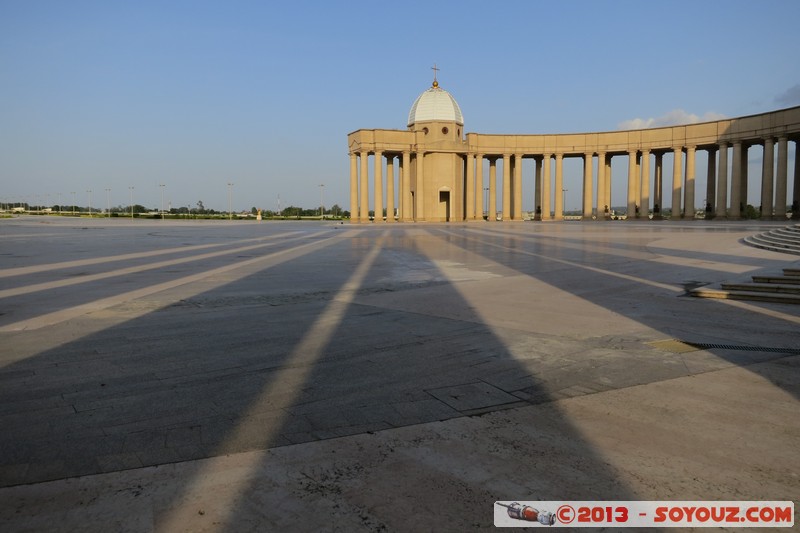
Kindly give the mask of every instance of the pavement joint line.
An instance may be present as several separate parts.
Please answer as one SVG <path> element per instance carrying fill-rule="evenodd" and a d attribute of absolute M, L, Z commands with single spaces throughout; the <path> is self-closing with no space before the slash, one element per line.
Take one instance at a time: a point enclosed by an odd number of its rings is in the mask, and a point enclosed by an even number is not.
<path fill-rule="evenodd" d="M 139 252 L 99 258 L 69 261 L 5 269 L 0 269 L 0 278 L 26 275 L 54 270 L 64 269 L 77 267 L 146 258 L 176 253 L 228 246 L 245 242 L 273 240 L 302 232 L 298 230 L 276 235 L 238 240 L 230 242 L 198 245 L 186 246 L 155 250 L 147 252 Z"/>
<path fill-rule="evenodd" d="M 314 247 L 330 245 L 332 240 L 339 239 L 342 234 L 338 234 L 321 240 L 304 243 L 289 249 L 277 251 L 273 253 L 191 275 L 179 279 L 161 283 L 93 301 L 6 325 L 0 328 L 0 332 L 29 331 L 56 324 L 79 316 L 111 307 L 120 303 L 157 293 L 169 289 L 195 282 L 261 262 L 270 260 L 280 256 Z"/>

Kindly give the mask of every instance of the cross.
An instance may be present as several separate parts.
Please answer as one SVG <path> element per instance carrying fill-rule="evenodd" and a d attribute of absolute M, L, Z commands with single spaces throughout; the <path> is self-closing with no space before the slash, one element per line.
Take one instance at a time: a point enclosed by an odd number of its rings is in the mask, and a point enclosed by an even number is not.
<path fill-rule="evenodd" d="M 430 68 L 433 70 L 434 70 L 434 82 L 437 83 L 437 71 L 441 69 L 437 68 L 436 64 L 434 64 L 434 66 Z"/>

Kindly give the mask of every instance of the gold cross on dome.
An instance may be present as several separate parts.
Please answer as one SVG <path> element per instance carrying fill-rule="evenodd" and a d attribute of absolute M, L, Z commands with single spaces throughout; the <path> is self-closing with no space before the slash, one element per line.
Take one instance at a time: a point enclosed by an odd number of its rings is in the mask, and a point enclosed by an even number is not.
<path fill-rule="evenodd" d="M 437 74 L 438 70 L 440 70 L 436 65 L 435 63 L 434 66 L 430 68 L 433 70 L 434 70 L 434 78 L 433 85 L 434 87 L 438 87 Z"/>

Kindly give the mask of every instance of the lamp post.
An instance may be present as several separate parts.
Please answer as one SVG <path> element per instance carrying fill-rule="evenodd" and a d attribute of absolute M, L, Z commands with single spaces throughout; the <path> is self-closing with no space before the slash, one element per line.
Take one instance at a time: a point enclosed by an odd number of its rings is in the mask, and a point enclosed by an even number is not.
<path fill-rule="evenodd" d="M 161 191 L 161 217 L 163 221 L 164 219 L 164 190 L 165 184 L 159 184 L 159 187 Z"/>
<path fill-rule="evenodd" d="M 231 204 L 232 186 L 235 184 L 231 182 L 227 182 L 228 190 L 228 198 L 229 216 L 229 220 L 232 220 L 232 202 Z"/>
<path fill-rule="evenodd" d="M 568 192 L 568 190 L 562 188 L 562 217 L 566 210 L 566 192 Z"/>
<path fill-rule="evenodd" d="M 62 209 L 62 201 L 61 196 L 62 198 L 62 193 L 59 192 L 58 195 L 58 211 L 59 215 L 61 215 Z"/>
<path fill-rule="evenodd" d="M 76 193 L 75 191 L 71 191 L 72 196 L 73 196 L 72 209 L 72 213 L 73 217 L 75 215 Z"/>
<path fill-rule="evenodd" d="M 134 188 L 133 186 L 129 186 L 130 196 L 130 212 L 131 218 L 132 220 L 134 216 L 133 205 L 133 192 Z"/>
<path fill-rule="evenodd" d="M 488 207 L 489 197 L 489 188 L 485 186 L 484 190 L 485 194 L 484 211 L 484 216 L 485 214 L 488 218 L 488 213 L 489 205 Z"/>
<path fill-rule="evenodd" d="M 320 206 L 321 220 L 324 220 L 324 205 L 323 198 L 324 184 L 320 184 L 319 186 L 320 190 Z"/>
<path fill-rule="evenodd" d="M 111 214 L 110 209 L 110 188 L 106 188 L 105 190 L 107 194 L 107 216 L 109 219 Z"/>
<path fill-rule="evenodd" d="M 88 191 L 87 189 L 88 197 L 88 202 L 89 216 L 92 217 L 92 191 L 90 188 Z"/>

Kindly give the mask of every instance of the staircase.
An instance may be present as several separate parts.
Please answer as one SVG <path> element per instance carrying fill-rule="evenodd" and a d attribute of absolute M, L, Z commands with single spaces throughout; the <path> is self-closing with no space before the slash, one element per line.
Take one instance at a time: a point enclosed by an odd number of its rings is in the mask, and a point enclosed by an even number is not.
<path fill-rule="evenodd" d="M 779 228 L 744 238 L 744 243 L 755 247 L 783 253 L 800 255 L 800 223 L 783 228 Z"/>
<path fill-rule="evenodd" d="M 752 282 L 728 283 L 722 283 L 720 289 L 701 287 L 688 291 L 689 295 L 702 298 L 735 299 L 742 300 L 800 304 L 800 268 L 783 268 L 783 276 L 752 276 Z M 800 231 L 798 231 L 798 241 L 800 244 Z"/>

